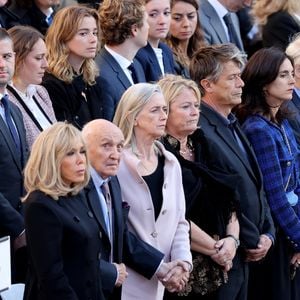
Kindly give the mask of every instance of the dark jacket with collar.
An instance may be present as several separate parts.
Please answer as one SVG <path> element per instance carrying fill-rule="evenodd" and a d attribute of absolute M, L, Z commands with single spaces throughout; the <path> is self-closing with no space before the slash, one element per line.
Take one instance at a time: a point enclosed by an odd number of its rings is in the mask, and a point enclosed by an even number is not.
<path fill-rule="evenodd" d="M 160 264 L 164 256 L 162 253 L 146 243 L 137 238 L 134 234 L 128 231 L 126 223 L 130 207 L 126 203 L 122 201 L 120 186 L 117 177 L 112 176 L 109 182 L 110 194 L 112 199 L 113 254 L 112 261 L 119 264 L 122 263 L 132 268 L 144 276 L 149 279 L 154 275 Z M 85 189 L 85 193 L 88 200 L 89 205 L 100 225 L 101 230 L 102 252 L 100 264 L 101 266 L 101 279 L 104 292 L 107 299 L 112 299 L 114 300 L 121 299 L 121 288 L 115 288 L 115 284 L 117 277 L 116 268 L 109 260 L 111 249 L 111 243 L 107 232 L 103 214 L 101 207 L 99 198 L 96 189 L 92 180 Z"/>
<path fill-rule="evenodd" d="M 73 196 L 60 197 L 57 201 L 40 191 L 33 191 L 26 200 L 25 209 L 25 219 L 27 238 L 28 251 L 30 259 L 28 280 L 26 284 L 24 300 L 46 300 L 50 299 L 61 300 L 104 300 L 100 278 L 101 269 L 99 265 L 99 261 L 101 257 L 101 239 L 99 236 L 99 226 L 87 204 L 84 194 L 80 194 Z"/>
<path fill-rule="evenodd" d="M 136 59 L 139 61 L 143 68 L 147 82 L 157 82 L 163 75 L 158 61 L 155 53 L 152 47 L 148 41 L 148 44 L 137 52 Z M 173 54 L 170 48 L 165 44 L 160 41 L 158 47 L 162 50 L 164 70 L 164 74 L 175 74 L 175 69 L 174 65 Z"/>
<path fill-rule="evenodd" d="M 98 78 L 97 77 L 97 82 L 100 86 L 102 91 L 103 105 L 103 118 L 108 120 L 112 120 L 117 106 L 123 94 L 132 84 L 129 80 L 119 64 L 109 52 L 103 47 L 100 52 L 96 58 L 96 62 L 100 70 L 100 74 Z M 136 72 L 138 82 L 146 82 L 145 75 L 142 67 L 138 61 L 135 58 L 133 62 Z"/>
<path fill-rule="evenodd" d="M 200 125 L 207 138 L 212 140 L 218 146 L 218 151 L 211 154 L 215 161 L 216 166 L 230 173 L 234 173 L 239 175 L 239 183 L 236 187 L 236 191 L 239 197 L 241 215 L 239 219 L 240 225 L 240 237 L 242 245 L 247 249 L 256 248 L 261 234 L 271 234 L 274 238 L 274 226 L 269 207 L 267 203 L 263 186 L 262 177 L 254 152 L 247 139 L 241 130 L 239 125 L 236 126 L 236 130 L 241 141 L 247 153 L 248 159 L 242 151 L 234 138 L 232 133 L 222 120 L 222 116 L 202 102 L 201 107 L 201 112 Z"/>

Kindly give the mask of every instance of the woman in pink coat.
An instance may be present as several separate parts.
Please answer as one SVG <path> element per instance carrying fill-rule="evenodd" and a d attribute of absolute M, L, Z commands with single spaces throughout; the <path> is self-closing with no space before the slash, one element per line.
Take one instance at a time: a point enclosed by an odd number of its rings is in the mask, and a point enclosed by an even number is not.
<path fill-rule="evenodd" d="M 159 86 L 147 83 L 141 83 L 132 86 L 125 92 L 121 99 L 116 111 L 114 122 L 123 132 L 125 139 L 125 145 L 118 174 L 121 187 L 123 200 L 130 204 L 130 212 L 128 220 L 129 229 L 142 239 L 164 253 L 166 262 L 177 260 L 181 263 L 173 269 L 174 277 L 180 281 L 179 285 L 183 287 L 188 277 L 188 271 L 192 266 L 189 242 L 189 225 L 185 218 L 185 203 L 180 166 L 174 155 L 164 149 L 161 143 L 157 141 L 164 133 L 167 117 L 167 107 Z M 128 277 L 123 285 L 122 294 L 122 300 L 141 300 L 159 300 L 163 298 L 164 284 L 171 292 L 177 289 L 171 284 L 172 280 L 162 284 L 156 275 L 149 281 L 128 267 Z"/>

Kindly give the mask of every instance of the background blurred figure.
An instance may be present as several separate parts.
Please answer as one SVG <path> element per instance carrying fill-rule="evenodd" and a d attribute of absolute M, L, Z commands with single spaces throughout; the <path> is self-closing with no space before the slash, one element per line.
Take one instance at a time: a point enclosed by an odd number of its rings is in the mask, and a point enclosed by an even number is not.
<path fill-rule="evenodd" d="M 15 59 L 12 40 L 6 31 L 0 27 L 0 74 L 1 72 L 0 82 L 0 162 L 0 238 L 9 235 L 12 243 L 12 282 L 24 282 L 26 273 L 27 259 L 23 246 L 26 244 L 24 228 L 23 211 L 23 207 L 21 203 L 21 198 L 24 194 L 23 179 L 23 169 L 27 160 L 28 150 L 26 143 L 26 135 L 21 112 L 14 104 L 9 101 L 6 88 L 14 73 Z"/>
<path fill-rule="evenodd" d="M 248 262 L 256 262 L 262 260 L 267 254 L 274 240 L 274 227 L 269 208 L 265 196 L 261 173 L 253 151 L 246 137 L 243 133 L 232 111 L 235 106 L 241 103 L 242 88 L 244 84 L 240 76 L 244 64 L 243 55 L 234 44 L 223 44 L 205 47 L 196 52 L 192 59 L 190 71 L 192 78 L 198 83 L 202 96 L 200 125 L 207 139 L 213 143 L 217 144 L 217 151 L 212 151 L 208 153 L 215 166 L 228 174 L 237 174 L 239 179 L 236 185 L 236 195 L 239 201 L 240 212 L 239 216 L 241 247 L 237 253 L 235 262 L 238 267 L 233 266 L 231 275 L 235 279 L 223 286 L 221 299 L 247 299 L 248 285 L 248 277 L 255 277 L 259 275 L 249 271 Z"/>
<path fill-rule="evenodd" d="M 62 9 L 57 13 L 51 26 L 47 34 L 46 39 L 48 66 L 48 71 L 45 75 L 42 83 L 49 93 L 57 120 L 62 121 L 66 120 L 78 128 L 82 128 L 84 124 L 94 119 L 102 117 L 102 96 L 100 87 L 96 82 L 96 78 L 98 71 L 94 58 L 99 46 L 98 40 L 99 30 L 99 18 L 96 11 L 87 7 L 71 6 Z"/>
<path fill-rule="evenodd" d="M 192 281 L 197 281 L 204 269 L 198 268 L 199 253 L 211 258 L 210 265 L 214 261 L 220 266 L 219 270 L 229 271 L 233 265 L 232 261 L 239 245 L 239 226 L 235 212 L 238 206 L 234 195 L 235 186 L 238 182 L 238 176 L 234 181 L 234 174 L 228 175 L 214 168 L 208 153 L 212 149 L 216 150 L 216 146 L 207 140 L 198 125 L 200 110 L 200 93 L 198 87 L 194 81 L 185 79 L 179 76 L 167 75 L 158 82 L 161 88 L 167 103 L 169 111 L 166 127 L 166 134 L 162 139 L 163 143 L 167 150 L 173 153 L 179 161 L 182 171 L 182 177 L 186 203 L 186 217 L 191 223 L 191 247 L 195 261 L 193 273 L 197 273 Z M 191 282 L 193 290 L 188 291 L 187 299 L 202 299 L 201 294 L 205 292 L 204 288 L 197 291 L 197 287 L 201 286 L 201 282 Z M 218 292 L 209 294 L 209 299 L 219 299 L 222 294 L 222 287 Z M 182 298 L 182 296 L 173 296 L 173 294 L 166 294 L 164 299 Z M 231 273 L 229 272 L 227 281 L 231 281 Z M 222 277 L 218 277 L 220 286 L 222 282 Z M 216 284 L 213 289 L 218 289 Z M 216 283 L 210 282 L 211 286 Z M 210 277 L 205 279 L 211 281 Z"/>
<path fill-rule="evenodd" d="M 100 75 L 98 81 L 100 83 L 103 93 L 103 119 L 112 120 L 118 103 L 125 90 L 135 83 L 147 81 L 142 67 L 135 57 L 138 50 L 147 44 L 148 31 L 149 27 L 147 20 L 147 15 L 143 0 L 104 0 L 99 9 L 102 42 L 104 45 L 96 59 L 98 65 L 100 69 Z"/>
<path fill-rule="evenodd" d="M 172 52 L 166 44 L 161 42 L 161 39 L 165 39 L 169 31 L 171 17 L 170 4 L 170 0 L 146 0 L 146 5 L 145 6 L 148 16 L 147 20 L 149 25 L 148 40 L 147 45 L 139 50 L 136 56 L 143 68 L 147 82 L 155 82 L 159 80 L 162 75 L 169 73 L 175 73 L 173 57 Z"/>
<path fill-rule="evenodd" d="M 39 31 L 44 35 L 47 31 L 49 27 L 52 23 L 56 8 L 59 4 L 59 0 L 14 0 L 9 7 L 10 10 L 19 17 L 18 21 L 14 23 L 14 25 L 18 24 L 23 25 L 29 25 L 35 28 Z"/>
<path fill-rule="evenodd" d="M 300 273 L 298 269 L 300 265 L 300 213 L 299 200 L 300 190 L 299 177 L 300 173 L 299 164 L 299 151 L 292 131 L 286 118 L 287 112 L 281 109 L 282 104 L 291 99 L 295 82 L 292 61 L 281 50 L 272 49 L 261 49 L 252 56 L 242 73 L 242 78 L 245 83 L 241 104 L 238 110 L 240 119 L 243 123 L 243 129 L 252 145 L 262 172 L 267 199 L 270 206 L 276 227 L 276 241 L 271 256 L 267 257 L 265 262 L 259 266 L 259 271 L 255 290 L 249 290 L 252 295 L 249 299 L 296 300 L 300 299 Z"/>
<path fill-rule="evenodd" d="M 46 59 L 46 48 L 42 34 L 33 28 L 22 26 L 15 26 L 8 31 L 14 45 L 15 57 L 15 70 L 12 82 L 12 85 L 7 86 L 9 96 L 11 101 L 17 105 L 21 111 L 23 116 L 26 133 L 26 141 L 30 149 L 38 134 L 56 121 L 50 98 L 45 88 L 39 85 L 42 81 L 45 72 L 48 65 Z"/>
<path fill-rule="evenodd" d="M 273 1 L 265 0 L 254 1 L 254 3 L 252 12 L 255 18 L 256 23 L 261 27 L 262 33 L 262 41 L 264 47 L 276 46 L 284 51 L 290 41 L 291 37 L 296 33 L 300 31 L 300 0 L 277 0 Z"/>
<path fill-rule="evenodd" d="M 233 0 L 229 1 L 225 0 L 200 0 L 200 8 L 199 12 L 200 22 L 205 34 L 205 38 L 208 44 L 215 44 L 226 43 L 230 42 L 234 44 L 242 51 L 244 50 L 243 44 L 241 38 L 239 21 L 237 16 L 235 13 L 239 10 L 252 4 L 252 0 Z"/>
<path fill-rule="evenodd" d="M 117 175 L 120 182 L 123 200 L 129 203 L 131 209 L 128 218 L 128 228 L 140 238 L 165 254 L 165 262 L 177 260 L 181 261 L 181 265 L 175 268 L 174 283 L 165 282 L 168 289 L 175 291 L 184 287 L 189 275 L 188 271 L 191 266 L 191 256 L 189 244 L 188 223 L 185 219 L 185 204 L 180 167 L 175 157 L 164 149 L 163 145 L 157 141 L 164 133 L 167 117 L 167 107 L 159 86 L 146 83 L 140 83 L 129 88 L 122 97 L 119 104 L 113 121 L 123 131 L 125 142 L 120 167 Z M 123 285 L 122 294 L 122 299 L 127 300 L 137 299 L 152 300 L 159 300 L 163 299 L 164 287 L 156 277 L 147 280 L 133 270 L 128 268 L 129 276 Z"/>
<path fill-rule="evenodd" d="M 42 132 L 35 141 L 27 164 L 24 173 L 27 194 L 24 199 L 25 203 L 25 223 L 30 261 L 29 274 L 25 289 L 24 299 L 55 299 L 60 300 L 73 299 L 84 300 L 89 299 L 104 300 L 101 287 L 100 275 L 101 239 L 99 233 L 99 225 L 90 210 L 84 196 L 80 191 L 88 182 L 89 178 L 88 164 L 85 147 L 80 132 L 70 124 L 59 122 Z"/>
<path fill-rule="evenodd" d="M 0 3 L 0 27 L 5 28 L 10 28 L 13 24 L 17 23 L 18 19 L 19 19 L 17 15 L 16 15 L 8 9 L 6 3 L 7 5 L 8 0 L 1 0 Z"/>
<path fill-rule="evenodd" d="M 300 150 L 300 34 L 296 34 L 291 42 L 286 49 L 286 54 L 293 59 L 295 84 L 294 88 L 292 100 L 287 103 L 287 105 L 292 114 L 288 118 L 289 122 L 293 129 L 296 140 Z"/>
<path fill-rule="evenodd" d="M 171 21 L 169 33 L 166 40 L 168 44 L 172 50 L 174 55 L 175 67 L 176 74 L 189 78 L 189 66 L 190 60 L 195 51 L 206 44 L 204 40 L 204 36 L 201 30 L 201 26 L 199 20 L 198 13 L 199 5 L 197 0 L 171 0 Z"/>
<path fill-rule="evenodd" d="M 125 264 L 129 266 L 149 280 L 158 271 L 157 275 L 165 275 L 160 273 L 168 271 L 168 267 L 166 263 L 161 264 L 164 254 L 138 239 L 135 235 L 128 231 L 126 222 L 130 207 L 127 203 L 122 201 L 120 186 L 116 176 L 118 169 L 123 148 L 124 138 L 120 129 L 112 123 L 103 119 L 90 121 L 83 129 L 83 136 L 87 146 L 87 150 L 91 165 L 91 180 L 89 184 L 85 189 L 86 194 L 90 207 L 100 224 L 103 232 L 102 237 L 101 275 L 103 290 L 108 299 L 114 300 L 121 299 L 121 287 L 127 276 L 126 268 Z"/>

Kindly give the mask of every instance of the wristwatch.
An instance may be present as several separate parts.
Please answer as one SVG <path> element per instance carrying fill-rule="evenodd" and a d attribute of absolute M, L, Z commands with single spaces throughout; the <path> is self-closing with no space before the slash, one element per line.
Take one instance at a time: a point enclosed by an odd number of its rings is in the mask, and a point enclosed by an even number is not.
<path fill-rule="evenodd" d="M 228 237 L 232 238 L 235 242 L 235 244 L 236 250 L 240 245 L 240 240 L 233 235 L 231 234 L 229 234 L 225 236 L 227 238 Z"/>

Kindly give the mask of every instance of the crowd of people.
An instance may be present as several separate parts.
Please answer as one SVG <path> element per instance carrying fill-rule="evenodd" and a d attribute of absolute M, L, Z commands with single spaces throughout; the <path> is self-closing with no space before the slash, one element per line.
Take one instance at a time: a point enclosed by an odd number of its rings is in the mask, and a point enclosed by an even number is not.
<path fill-rule="evenodd" d="M 174 299 L 237 300 L 300 300 L 300 32 L 300 6 L 298 0 L 114 0 L 65 2 L 62 8 L 58 0 L 2 0 L 0 5 L 0 238 L 10 235 L 12 283 L 25 283 L 24 300 L 165 300 Z"/>

